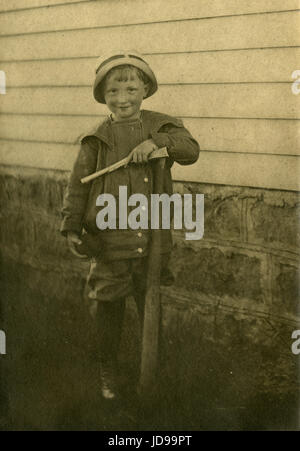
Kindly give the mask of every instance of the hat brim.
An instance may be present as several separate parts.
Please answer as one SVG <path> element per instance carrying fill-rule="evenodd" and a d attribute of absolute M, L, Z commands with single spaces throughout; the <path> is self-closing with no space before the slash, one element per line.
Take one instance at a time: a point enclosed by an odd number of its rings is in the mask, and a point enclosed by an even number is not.
<path fill-rule="evenodd" d="M 141 59 L 125 56 L 119 59 L 113 60 L 107 63 L 97 72 L 96 77 L 94 84 L 93 91 L 94 97 L 97 102 L 104 104 L 106 103 L 103 94 L 101 87 L 101 84 L 109 71 L 115 67 L 123 65 L 130 65 L 135 67 L 143 71 L 148 77 L 151 83 L 150 84 L 148 92 L 145 98 L 152 96 L 158 89 L 157 81 L 155 76 L 149 65 Z"/>

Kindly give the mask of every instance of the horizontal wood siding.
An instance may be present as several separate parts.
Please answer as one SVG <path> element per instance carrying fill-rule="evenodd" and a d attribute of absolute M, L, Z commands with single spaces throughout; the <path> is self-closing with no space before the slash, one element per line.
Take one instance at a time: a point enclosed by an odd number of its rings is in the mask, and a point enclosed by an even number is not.
<path fill-rule="evenodd" d="M 185 117 L 262 118 L 275 118 L 300 119 L 299 98 L 291 93 L 291 84 L 277 83 L 269 84 L 229 84 L 224 87 L 224 84 L 162 85 L 158 93 L 143 102 L 144 108 L 157 110 L 177 116 Z M 6 95 L 1 98 L 2 112 L 30 114 L 34 105 L 35 113 L 45 114 L 90 115 L 105 114 L 107 108 L 93 100 L 91 87 L 47 87 L 41 88 L 30 88 L 8 89 Z"/>
<path fill-rule="evenodd" d="M 75 3 L 79 3 L 91 1 L 92 0 L 0 0 L 0 12 L 3 13 L 9 12 L 20 11 L 25 9 L 40 8 L 48 8 L 52 6 L 62 5 L 66 5 Z"/>
<path fill-rule="evenodd" d="M 292 11 L 300 7 L 300 0 L 269 0 L 265 1 L 253 0 L 145 0 L 106 0 L 67 2 L 60 0 L 46 2 L 29 0 L 28 2 L 17 2 L 22 8 L 38 3 L 42 6 L 58 4 L 56 8 L 39 8 L 35 10 L 29 10 L 19 11 L 12 23 L 10 14 L 1 14 L 0 19 L 0 34 L 32 33 L 59 30 L 106 27 L 119 25 L 121 26 L 133 24 L 170 21 L 180 21 L 188 19 L 201 19 L 249 14 L 261 14 L 273 12 Z M 13 1 L 7 1 L 11 10 L 13 5 Z"/>
<path fill-rule="evenodd" d="M 239 49 L 273 47 L 300 46 L 300 34 L 297 29 L 300 22 L 300 11 L 290 12 L 238 16 L 218 17 L 213 19 L 172 21 L 163 23 L 148 23 L 126 26 L 121 25 L 94 29 L 69 30 L 31 34 L 5 36 L 1 37 L 1 49 L 0 60 L 11 60 L 78 57 L 96 56 L 104 52 L 108 52 L 113 48 L 136 48 L 144 53 L 156 53 L 195 52 L 211 50 Z"/>
<path fill-rule="evenodd" d="M 251 0 L 188 0 L 138 0 L 56 1 L 30 0 L 11 1 L 0 0 L 0 69 L 6 72 L 7 93 L 0 96 L 0 162 L 4 164 L 59 169 L 70 169 L 78 148 L 74 143 L 78 136 L 98 122 L 108 111 L 93 100 L 92 93 L 95 60 L 98 55 L 113 48 L 135 48 L 146 55 L 158 78 L 159 90 L 152 98 L 144 102 L 143 107 L 168 113 L 182 118 L 201 145 L 202 153 L 198 163 L 191 167 L 174 167 L 175 179 L 222 184 L 299 190 L 300 97 L 292 93 L 292 73 L 299 68 L 300 52 L 300 0 Z"/>
<path fill-rule="evenodd" d="M 292 83 L 291 75 L 295 68 L 295 62 L 300 60 L 300 48 L 275 48 L 271 49 L 262 49 L 238 50 L 217 52 L 213 51 L 201 52 L 168 54 L 166 63 L 166 55 L 161 54 L 153 55 L 147 55 L 147 59 L 155 72 L 160 84 L 189 83 L 252 83 L 283 82 Z M 93 85 L 94 70 L 96 62 L 96 57 L 81 58 L 81 57 L 48 60 L 9 62 L 1 62 L 1 69 L 7 73 L 7 87 L 48 86 L 89 86 Z"/>
<path fill-rule="evenodd" d="M 295 190 L 294 182 L 299 173 L 299 158 L 293 156 L 242 154 L 227 152 L 212 152 L 202 151 L 197 163 L 189 167 L 188 178 L 186 167 L 176 165 L 173 172 L 175 180 L 182 180 L 186 179 L 193 182 L 214 183 L 219 184 L 222 179 L 222 184 L 244 186 L 259 186 L 265 188 L 274 188 L 274 178 L 276 178 L 276 188 L 280 189 Z M 68 170 L 72 165 L 78 150 L 78 146 L 73 145 L 33 142 L 1 141 L 0 152 L 0 159 L 5 160 L 7 165 L 18 166 L 28 166 L 45 169 L 54 168 L 60 170 Z"/>
<path fill-rule="evenodd" d="M 283 120 L 233 119 L 226 119 L 184 118 L 184 123 L 201 145 L 202 150 L 241 153 L 290 155 L 300 155 L 299 143 L 300 139 L 300 129 L 298 121 Z M 2 139 L 13 141 L 31 141 L 66 144 L 74 144 L 80 135 L 91 127 L 98 124 L 100 117 L 83 116 L 37 115 L 26 115 L 2 114 L 0 118 L 0 127 Z"/>

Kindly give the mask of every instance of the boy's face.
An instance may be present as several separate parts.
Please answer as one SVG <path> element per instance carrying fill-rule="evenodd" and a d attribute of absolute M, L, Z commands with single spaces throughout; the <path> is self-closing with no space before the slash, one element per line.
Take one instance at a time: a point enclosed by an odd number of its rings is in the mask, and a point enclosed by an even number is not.
<path fill-rule="evenodd" d="M 131 119 L 135 119 L 139 117 L 140 107 L 143 100 L 147 93 L 148 88 L 142 80 L 138 77 L 136 73 L 132 72 L 129 79 L 126 81 L 119 81 L 117 76 L 112 75 L 105 81 L 104 92 L 104 97 L 108 107 L 113 114 L 115 120 L 119 121 Z"/>

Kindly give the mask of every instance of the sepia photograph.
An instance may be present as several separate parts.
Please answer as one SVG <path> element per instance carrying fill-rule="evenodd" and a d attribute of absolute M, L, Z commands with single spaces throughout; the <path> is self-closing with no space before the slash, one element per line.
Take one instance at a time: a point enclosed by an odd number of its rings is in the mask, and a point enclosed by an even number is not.
<path fill-rule="evenodd" d="M 300 431 L 300 11 L 300 0 L 0 0 L 0 431 L 100 431 L 104 447 L 154 448 L 196 446 L 198 431 Z"/>

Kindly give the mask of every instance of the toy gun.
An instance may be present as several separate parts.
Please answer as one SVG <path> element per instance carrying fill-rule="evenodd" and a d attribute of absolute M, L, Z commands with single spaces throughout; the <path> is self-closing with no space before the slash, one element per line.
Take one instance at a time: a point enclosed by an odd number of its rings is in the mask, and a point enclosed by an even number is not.
<path fill-rule="evenodd" d="M 107 167 L 81 179 L 81 183 L 87 183 L 99 177 L 108 173 L 110 173 L 122 167 L 126 167 L 130 162 L 131 161 L 134 149 L 128 154 L 128 156 L 121 160 Z M 149 160 L 154 159 L 168 157 L 168 155 L 169 157 L 166 146 L 162 148 L 158 149 L 151 152 L 148 158 Z"/>

